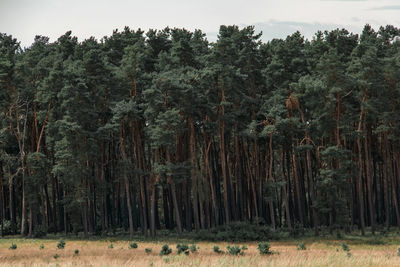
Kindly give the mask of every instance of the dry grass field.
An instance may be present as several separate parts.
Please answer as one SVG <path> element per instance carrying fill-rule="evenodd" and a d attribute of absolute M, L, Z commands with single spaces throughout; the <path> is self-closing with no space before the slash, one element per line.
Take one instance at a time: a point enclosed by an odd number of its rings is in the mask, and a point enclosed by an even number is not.
<path fill-rule="evenodd" d="M 168 242 L 137 242 L 138 248 L 130 250 L 128 241 L 112 241 L 113 248 L 110 248 L 111 241 L 86 241 L 66 240 L 66 245 L 64 249 L 57 249 L 58 240 L 34 239 L 2 239 L 0 243 L 0 266 L 133 266 L 217 266 L 225 266 L 229 267 L 240 266 L 347 266 L 400 266 L 400 258 L 397 254 L 398 246 L 394 244 L 388 245 L 371 245 L 346 243 L 350 246 L 350 255 L 341 249 L 341 241 L 319 241 L 305 240 L 307 250 L 298 250 L 296 241 L 276 242 L 270 242 L 271 249 L 280 254 L 268 255 L 259 255 L 256 242 L 250 242 L 245 244 L 248 248 L 243 256 L 233 256 L 226 254 L 217 254 L 212 249 L 216 245 L 226 252 L 226 246 L 233 243 L 220 243 L 202 242 L 196 243 L 199 248 L 197 252 L 189 255 L 177 255 L 176 243 Z M 167 256 L 158 256 L 161 248 L 164 243 L 168 243 L 173 252 Z M 8 249 L 13 242 L 18 248 L 14 250 Z M 152 252 L 146 253 L 144 248 L 151 248 Z M 77 248 L 79 253 L 75 255 Z"/>

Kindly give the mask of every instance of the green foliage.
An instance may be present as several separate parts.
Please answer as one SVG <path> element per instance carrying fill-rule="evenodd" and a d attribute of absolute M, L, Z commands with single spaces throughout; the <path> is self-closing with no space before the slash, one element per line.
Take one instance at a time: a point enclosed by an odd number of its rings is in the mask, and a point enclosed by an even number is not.
<path fill-rule="evenodd" d="M 0 235 L 8 235 L 12 234 L 13 230 L 12 228 L 11 221 L 7 220 L 3 220 L 3 232 L 1 232 L 1 227 L 0 230 Z"/>
<path fill-rule="evenodd" d="M 232 242 L 249 241 L 254 241 L 269 240 L 274 237 L 270 227 L 265 225 L 253 224 L 248 223 L 244 222 L 232 222 L 232 223 L 224 225 L 219 226 L 215 228 L 208 230 L 202 230 L 196 235 L 196 239 L 200 240 L 217 241 L 228 241 Z"/>
<path fill-rule="evenodd" d="M 221 250 L 220 249 L 218 246 L 214 246 L 213 249 L 214 252 L 220 254 L 225 253 Z"/>
<path fill-rule="evenodd" d="M 350 159 L 350 153 L 349 151 L 337 146 L 330 146 L 321 152 L 321 157 L 325 163 L 317 179 L 317 188 L 319 191 L 315 206 L 320 213 L 324 214 L 328 214 L 333 211 L 336 215 L 335 227 L 337 227 L 349 225 L 349 208 L 347 198 L 350 194 L 350 179 L 352 171 L 352 162 Z M 338 161 L 340 161 L 340 166 L 338 162 Z"/>
<path fill-rule="evenodd" d="M 397 251 L 397 256 L 399 256 L 400 258 L 400 246 Z"/>
<path fill-rule="evenodd" d="M 17 249 L 17 245 L 15 244 L 13 242 L 9 248 L 11 250 L 16 250 Z"/>
<path fill-rule="evenodd" d="M 52 257 L 57 260 L 60 256 L 59 254 L 56 254 Z"/>
<path fill-rule="evenodd" d="M 129 244 L 129 248 L 131 249 L 135 249 L 139 247 L 138 246 L 136 242 L 132 242 Z"/>
<path fill-rule="evenodd" d="M 66 242 L 65 241 L 61 239 L 58 243 L 57 246 L 58 249 L 64 249 L 66 245 Z"/>
<path fill-rule="evenodd" d="M 74 251 L 74 255 L 77 256 L 79 255 L 79 249 L 75 249 Z"/>
<path fill-rule="evenodd" d="M 272 252 L 270 250 L 270 244 L 265 242 L 263 243 L 259 243 L 258 245 L 258 249 L 260 254 L 265 255 L 272 254 Z"/>
<path fill-rule="evenodd" d="M 19 42 L 10 35 L 0 33 L 0 172 L 10 197 L 5 216 L 13 218 L 13 222 L 4 221 L 3 235 L 27 235 L 27 213 L 38 215 L 33 222 L 33 237 L 41 237 L 56 230 L 61 231 L 61 215 L 47 228 L 41 225 L 50 199 L 55 195 L 57 210 L 66 212 L 70 231 L 79 236 L 83 231 L 88 236 L 87 222 L 83 222 L 82 210 L 90 211 L 86 220 L 112 202 L 128 203 L 126 189 L 135 189 L 131 196 L 140 198 L 131 210 L 123 205 L 109 218 L 101 218 L 94 227 L 94 234 L 108 234 L 107 221 L 118 222 L 117 228 L 124 229 L 132 222 L 127 215 L 138 214 L 137 222 L 148 225 L 158 211 L 151 213 L 145 196 L 154 188 L 154 203 L 165 202 L 165 217 L 158 216 L 154 225 L 162 229 L 182 228 L 177 223 L 191 227 L 174 213 L 172 190 L 174 184 L 174 196 L 185 197 L 184 214 L 205 214 L 197 208 L 212 207 L 209 220 L 219 225 L 214 229 L 189 234 L 199 240 L 234 241 L 264 241 L 279 237 L 303 235 L 306 226 L 314 225 L 310 213 L 318 217 L 318 227 L 328 227 L 339 234 L 353 222 L 364 228 L 366 210 L 372 208 L 368 224 L 374 232 L 377 223 L 385 222 L 396 205 L 390 198 L 391 181 L 398 179 L 391 163 L 397 160 L 400 113 L 398 105 L 400 80 L 399 28 L 389 25 L 376 31 L 368 24 L 360 35 L 341 29 L 319 32 L 308 42 L 300 32 L 265 43 L 253 26 L 243 27 L 222 25 L 215 42 L 209 43 L 200 29 L 193 32 L 184 29 L 132 30 L 128 27 L 98 41 L 94 37 L 80 42 L 69 30 L 52 44 L 46 36 L 37 36 L 31 46 L 22 49 Z M 269 214 L 263 222 L 256 213 L 266 207 Z M 200 220 L 193 217 L 194 229 L 202 228 Z M 253 223 L 231 222 L 245 218 Z M 377 207 L 385 207 L 386 211 L 376 212 Z M 364 205 L 350 206 L 356 200 Z M 353 212 L 354 206 L 365 211 Z M 114 189 L 116 183 L 126 188 Z"/>
<path fill-rule="evenodd" d="M 344 242 L 342 242 L 341 245 L 343 251 L 348 252 L 350 251 L 350 247 Z"/>
<path fill-rule="evenodd" d="M 177 252 L 178 254 L 185 253 L 183 254 L 188 255 L 190 251 L 189 250 L 189 246 L 186 244 L 180 244 L 178 243 L 176 247 L 177 248 Z"/>
<path fill-rule="evenodd" d="M 198 248 L 199 249 L 196 245 L 197 244 L 193 244 L 189 246 L 189 249 L 191 253 L 193 253 L 197 252 Z"/>
<path fill-rule="evenodd" d="M 304 242 L 300 242 L 298 245 L 297 249 L 300 250 L 306 250 L 306 246 Z"/>
<path fill-rule="evenodd" d="M 375 237 L 374 238 L 366 240 L 365 243 L 371 245 L 385 245 L 387 243 L 384 239 Z"/>
<path fill-rule="evenodd" d="M 172 249 L 170 248 L 169 248 L 168 244 L 164 244 L 161 249 L 160 253 L 159 254 L 160 256 L 167 255 L 171 254 L 172 253 Z"/>
<path fill-rule="evenodd" d="M 45 247 L 42 243 L 39 248 L 41 250 L 45 248 Z"/>
<path fill-rule="evenodd" d="M 152 252 L 152 249 L 150 248 L 145 248 L 145 252 L 148 254 Z"/>
<path fill-rule="evenodd" d="M 114 247 L 112 242 L 108 247 L 109 249 L 113 249 Z"/>
<path fill-rule="evenodd" d="M 227 250 L 228 254 L 236 256 L 242 256 L 244 255 L 244 251 L 248 249 L 247 248 L 246 246 L 239 247 L 241 246 L 234 245 L 232 246 L 227 246 Z"/>

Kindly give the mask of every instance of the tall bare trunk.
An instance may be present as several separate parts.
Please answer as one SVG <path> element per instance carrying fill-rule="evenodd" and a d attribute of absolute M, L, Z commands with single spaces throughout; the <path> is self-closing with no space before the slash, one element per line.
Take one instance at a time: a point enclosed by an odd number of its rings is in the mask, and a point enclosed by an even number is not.
<path fill-rule="evenodd" d="M 199 231 L 200 229 L 199 211 L 198 190 L 199 183 L 198 178 L 198 166 L 196 156 L 196 144 L 195 135 L 194 122 L 192 117 L 189 117 L 190 131 L 190 139 L 189 143 L 190 151 L 190 159 L 192 167 L 191 166 L 192 188 L 192 192 L 194 211 L 194 222 L 196 231 Z"/>
<path fill-rule="evenodd" d="M 129 225 L 130 238 L 133 238 L 134 232 L 131 201 L 130 184 L 128 176 L 126 172 L 126 170 L 123 170 L 124 183 L 125 187 L 125 191 L 127 208 L 128 217 Z M 120 150 L 122 159 L 125 165 L 128 161 L 127 155 L 125 149 L 125 141 L 124 128 L 124 124 L 122 121 L 120 128 Z"/>
<path fill-rule="evenodd" d="M 358 150 L 358 165 L 359 173 L 357 185 L 358 195 L 359 205 L 360 219 L 360 223 L 361 231 L 362 235 L 365 235 L 365 220 L 364 216 L 365 212 L 364 207 L 364 202 L 363 181 L 363 167 L 362 154 L 361 137 L 359 136 L 356 141 Z M 363 117 L 363 113 L 364 111 L 362 106 L 361 108 L 357 131 L 360 132 L 361 130 L 362 123 Z M 362 102 L 364 103 L 366 99 L 366 94 L 364 93 L 363 101 Z"/>
<path fill-rule="evenodd" d="M 175 183 L 170 176 L 167 179 L 168 183 L 170 184 L 171 190 L 172 198 L 174 209 L 176 223 L 177 227 L 178 235 L 181 236 L 182 234 L 182 226 L 180 213 L 180 209 L 178 203 Z M 166 154 L 166 158 L 168 162 L 172 162 L 171 161 L 170 155 L 167 149 Z"/>
<path fill-rule="evenodd" d="M 274 175 L 273 174 L 274 154 L 272 146 L 272 132 L 269 136 L 269 161 L 268 178 L 273 182 L 275 183 Z M 276 227 L 275 217 L 274 206 L 273 206 L 274 204 L 272 200 L 269 200 L 268 203 L 271 221 L 271 223 L 274 230 Z"/>
<path fill-rule="evenodd" d="M 285 159 L 284 155 L 284 151 L 282 148 L 281 159 L 280 169 L 282 177 L 281 180 L 286 183 L 282 186 L 284 203 L 285 207 L 286 217 L 286 222 L 288 226 L 289 229 L 292 229 L 292 225 L 291 218 L 289 203 L 289 194 L 287 189 L 288 185 L 288 181 L 286 179 L 284 171 L 284 163 Z"/>

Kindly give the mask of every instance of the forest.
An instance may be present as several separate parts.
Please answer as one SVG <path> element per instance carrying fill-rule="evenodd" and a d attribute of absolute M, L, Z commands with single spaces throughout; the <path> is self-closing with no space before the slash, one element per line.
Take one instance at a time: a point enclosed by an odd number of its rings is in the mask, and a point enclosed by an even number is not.
<path fill-rule="evenodd" d="M 317 32 L 310 41 L 297 31 L 286 38 L 263 42 L 255 27 L 221 26 L 216 42 L 209 42 L 201 30 L 192 31 L 176 28 L 144 31 L 127 27 L 99 40 L 92 37 L 81 42 L 69 31 L 52 43 L 46 36 L 37 36 L 29 47 L 23 48 L 12 35 L 0 34 L 0 206 L 1 233 L 28 236 L 50 233 L 64 234 L 82 232 L 84 236 L 122 229 L 131 237 L 139 233 L 155 238 L 157 231 L 169 229 L 180 235 L 185 232 L 196 232 L 239 222 L 262 224 L 274 229 L 308 229 L 319 235 L 321 230 L 374 232 L 378 229 L 400 228 L 400 29 L 390 25 L 375 30 L 366 24 L 361 34 L 355 34 L 343 29 Z"/>

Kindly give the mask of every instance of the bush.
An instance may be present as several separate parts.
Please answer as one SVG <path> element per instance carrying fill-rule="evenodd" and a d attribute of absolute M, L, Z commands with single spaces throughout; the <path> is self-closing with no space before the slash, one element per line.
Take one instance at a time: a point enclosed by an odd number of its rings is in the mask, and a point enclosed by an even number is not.
<path fill-rule="evenodd" d="M 270 244 L 265 242 L 263 243 L 259 243 L 258 246 L 259 253 L 262 255 L 268 255 L 273 253 L 270 250 Z"/>
<path fill-rule="evenodd" d="M 75 256 L 79 255 L 79 250 L 77 249 L 74 250 L 74 255 L 77 255 Z"/>
<path fill-rule="evenodd" d="M 222 252 L 218 246 L 214 246 L 213 249 L 214 252 L 220 254 L 224 253 L 223 252 L 223 250 Z"/>
<path fill-rule="evenodd" d="M 196 244 L 192 244 L 189 248 L 190 252 L 193 253 L 197 252 L 198 246 L 197 248 Z"/>
<path fill-rule="evenodd" d="M 190 254 L 189 253 L 189 249 L 188 245 L 184 244 L 177 244 L 176 249 L 177 247 L 177 253 L 179 254 L 184 253 L 186 255 Z"/>
<path fill-rule="evenodd" d="M 44 249 L 44 245 L 42 243 L 39 248 L 39 249 L 43 250 L 41 249 Z"/>
<path fill-rule="evenodd" d="M 160 256 L 165 255 L 169 255 L 172 251 L 171 247 L 170 249 L 169 246 L 166 244 L 165 243 L 162 247 L 162 248 L 159 254 Z"/>
<path fill-rule="evenodd" d="M 59 254 L 56 254 L 52 257 L 55 259 L 59 258 Z"/>
<path fill-rule="evenodd" d="M 135 249 L 139 247 L 138 246 L 137 243 L 133 242 L 129 244 L 129 248 L 131 249 Z"/>
<path fill-rule="evenodd" d="M 240 256 L 244 255 L 244 250 L 248 249 L 247 248 L 246 246 L 242 246 L 241 249 L 239 246 L 233 245 L 235 246 L 227 246 L 227 250 L 230 255 L 234 255 L 235 256 L 240 255 Z"/>
<path fill-rule="evenodd" d="M 109 249 L 113 249 L 114 247 L 112 242 L 108 247 Z"/>
<path fill-rule="evenodd" d="M 11 250 L 16 250 L 17 249 L 17 245 L 15 244 L 13 242 L 9 248 Z"/>
<path fill-rule="evenodd" d="M 148 254 L 152 252 L 152 249 L 150 248 L 145 248 L 145 252 Z"/>
<path fill-rule="evenodd" d="M 349 252 L 350 250 L 349 246 L 344 242 L 342 242 L 341 245 L 343 251 Z"/>
<path fill-rule="evenodd" d="M 306 246 L 304 242 L 300 242 L 298 245 L 297 249 L 300 250 L 306 250 Z"/>
<path fill-rule="evenodd" d="M 65 248 L 66 242 L 65 241 L 61 239 L 58 243 L 57 246 L 58 249 L 64 249 Z"/>
<path fill-rule="evenodd" d="M 398 248 L 397 255 L 398 256 L 400 256 L 400 248 Z"/>

